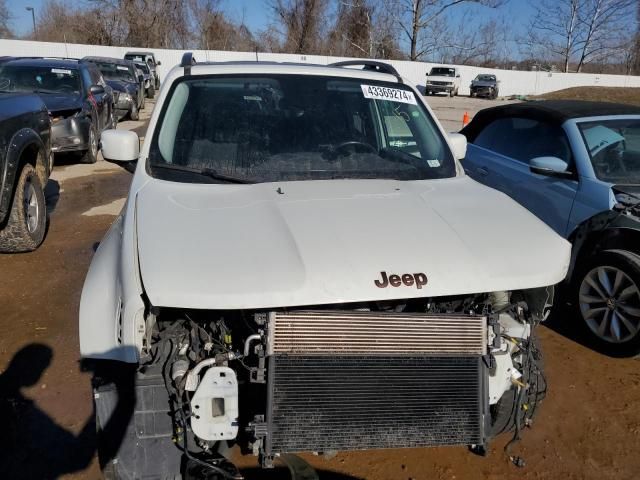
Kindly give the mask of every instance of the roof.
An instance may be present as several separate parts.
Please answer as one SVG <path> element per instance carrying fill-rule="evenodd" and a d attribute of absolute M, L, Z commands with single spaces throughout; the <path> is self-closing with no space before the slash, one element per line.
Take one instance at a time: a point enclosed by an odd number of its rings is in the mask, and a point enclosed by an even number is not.
<path fill-rule="evenodd" d="M 95 62 L 109 63 L 111 64 L 131 66 L 132 62 L 131 60 L 108 57 L 90 56 L 86 56 L 88 57 L 83 57 L 82 61 Z"/>
<path fill-rule="evenodd" d="M 327 65 L 304 63 L 278 62 L 267 61 L 230 61 L 226 62 L 198 62 L 187 67 L 178 66 L 173 68 L 167 80 L 185 75 L 228 74 L 287 74 L 310 75 L 342 77 L 368 80 L 399 82 L 399 78 L 394 73 L 377 70 L 370 66 L 363 68 L 351 68 L 354 66 Z M 188 68 L 190 73 L 186 73 Z"/>
<path fill-rule="evenodd" d="M 567 120 L 580 118 L 615 115 L 640 115 L 640 107 L 624 104 L 575 100 L 541 100 L 503 105 L 482 110 L 476 114 L 472 121 L 461 131 L 468 139 L 473 140 L 478 133 L 489 123 L 497 118 L 512 117 L 522 117 L 535 119 L 560 126 Z"/>
<path fill-rule="evenodd" d="M 124 55 L 137 55 L 154 56 L 154 53 L 149 51 L 129 51 Z"/>
<path fill-rule="evenodd" d="M 79 64 L 79 60 L 66 58 L 52 58 L 30 57 L 9 57 L 11 58 L 4 57 L 1 62 L 6 65 L 7 64 L 23 66 L 41 66 L 57 68 L 76 69 Z"/>

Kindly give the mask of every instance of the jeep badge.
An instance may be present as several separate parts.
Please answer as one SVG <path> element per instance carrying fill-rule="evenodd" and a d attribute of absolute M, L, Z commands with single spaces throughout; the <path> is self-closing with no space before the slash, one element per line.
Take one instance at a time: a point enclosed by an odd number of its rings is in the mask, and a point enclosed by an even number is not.
<path fill-rule="evenodd" d="M 407 273 L 401 275 L 393 274 L 387 276 L 386 271 L 380 272 L 381 278 L 373 281 L 378 288 L 385 288 L 390 285 L 393 287 L 398 287 L 403 284 L 408 287 L 414 286 L 418 289 L 420 289 L 427 284 L 428 280 L 426 274 L 422 273 L 415 273 L 411 274 Z"/>

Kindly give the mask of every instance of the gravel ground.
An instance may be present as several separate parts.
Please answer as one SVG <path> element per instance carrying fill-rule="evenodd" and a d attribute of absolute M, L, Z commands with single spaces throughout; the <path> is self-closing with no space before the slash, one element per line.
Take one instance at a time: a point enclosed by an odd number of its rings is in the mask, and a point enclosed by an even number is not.
<path fill-rule="evenodd" d="M 79 450 L 95 449 L 95 435 L 80 433 L 93 430 L 92 397 L 88 375 L 79 370 L 77 317 L 81 288 L 96 245 L 120 210 L 131 179 L 131 175 L 105 161 L 92 165 L 58 165 L 47 188 L 50 217 L 48 237 L 40 249 L 32 254 L 0 256 L 0 332 L 0 371 L 4 371 L 16 353 L 28 344 L 39 343 L 51 348 L 52 360 L 32 358 L 24 372 L 21 392 L 23 404 L 36 413 L 20 420 L 30 435 L 29 448 L 44 448 L 57 453 L 46 476 L 25 474 L 24 478 L 57 478 L 100 479 L 97 461 L 78 462 Z M 605 357 L 584 346 L 582 340 L 572 335 L 572 324 L 577 320 L 569 313 L 559 310 L 548 324 L 538 329 L 549 382 L 549 393 L 533 426 L 512 449 L 512 455 L 519 455 L 527 462 L 524 468 L 516 468 L 502 451 L 509 437 L 501 437 L 492 442 L 487 458 L 476 457 L 461 447 L 340 453 L 331 460 L 309 455 L 303 456 L 321 472 L 320 478 L 337 480 L 360 479 L 382 480 L 507 479 L 541 480 L 564 479 L 638 479 L 640 470 L 640 410 L 640 375 L 637 360 L 622 360 Z M 448 130 L 459 129 L 464 111 L 472 115 L 481 108 L 501 102 L 466 98 L 426 97 Z M 281 470 L 262 472 L 255 469 L 255 458 L 238 456 L 237 461 L 244 468 L 248 479 L 289 478 Z M 9 445 L 0 455 L 20 456 L 26 445 Z M 119 127 L 143 131 L 143 122 L 123 122 Z M 29 472 L 33 466 L 25 465 L 24 472 Z"/>

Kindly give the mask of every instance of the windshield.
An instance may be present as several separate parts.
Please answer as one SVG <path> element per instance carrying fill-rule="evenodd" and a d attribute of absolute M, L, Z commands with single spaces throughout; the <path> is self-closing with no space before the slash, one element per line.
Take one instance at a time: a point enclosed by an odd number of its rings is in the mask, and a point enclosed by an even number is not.
<path fill-rule="evenodd" d="M 78 69 L 61 68 L 57 68 L 42 66 L 25 66 L 5 65 L 0 67 L 0 91 L 23 92 L 34 92 L 48 94 L 62 93 L 79 95 L 81 91 L 81 85 L 79 73 Z"/>
<path fill-rule="evenodd" d="M 132 69 L 132 68 L 126 65 L 121 65 L 112 63 L 96 62 L 96 64 L 100 70 L 106 80 L 115 80 L 131 82 L 136 82 Z"/>
<path fill-rule="evenodd" d="M 432 68 L 430 73 L 429 76 L 440 76 L 455 77 L 455 69 L 451 68 L 439 67 L 435 67 L 437 68 Z"/>
<path fill-rule="evenodd" d="M 378 178 L 407 180 L 450 177 L 455 175 L 455 164 L 446 144 L 429 113 L 419 104 L 409 88 L 402 85 L 361 80 L 299 75 L 276 75 L 268 77 L 205 77 L 186 79 L 175 85 L 161 115 L 151 146 L 149 163 L 152 175 L 179 180 L 183 179 L 187 170 L 206 170 L 242 181 L 261 182 L 347 178 Z"/>
<path fill-rule="evenodd" d="M 629 119 L 606 120 L 591 122 L 583 122 L 578 124 L 597 177 L 604 181 L 616 184 L 640 184 L 640 117 Z"/>
<path fill-rule="evenodd" d="M 480 81 L 485 81 L 489 82 L 497 80 L 495 79 L 497 78 L 493 75 L 478 75 L 475 80 Z"/>
<path fill-rule="evenodd" d="M 144 63 L 135 63 L 136 67 L 137 68 L 141 70 L 144 74 L 149 74 L 150 72 L 148 66 Z"/>

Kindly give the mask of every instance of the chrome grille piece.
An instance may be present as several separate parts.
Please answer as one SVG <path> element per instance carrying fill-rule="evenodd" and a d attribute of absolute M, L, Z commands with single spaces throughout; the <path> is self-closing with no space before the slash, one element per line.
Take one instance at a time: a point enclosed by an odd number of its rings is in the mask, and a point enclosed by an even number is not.
<path fill-rule="evenodd" d="M 328 311 L 303 311 L 287 313 L 274 312 L 269 314 L 269 335 L 268 354 L 288 354 L 292 355 L 305 354 L 328 355 L 333 354 L 354 355 L 358 354 L 375 355 L 447 354 L 485 355 L 487 347 L 486 318 L 481 316 L 409 314 L 374 312 Z"/>

